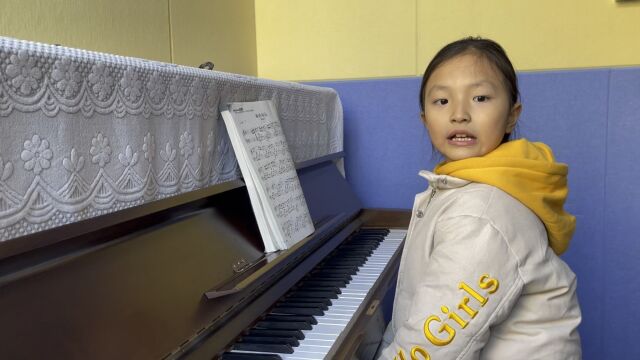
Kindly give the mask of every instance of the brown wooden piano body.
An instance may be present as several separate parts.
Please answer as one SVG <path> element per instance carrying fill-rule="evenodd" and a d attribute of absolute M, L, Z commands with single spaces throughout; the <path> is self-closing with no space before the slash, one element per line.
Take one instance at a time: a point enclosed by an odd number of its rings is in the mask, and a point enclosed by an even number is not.
<path fill-rule="evenodd" d="M 298 172 L 316 230 L 313 234 L 286 251 L 265 255 L 245 187 L 237 180 L 196 191 L 0 243 L 0 359 L 210 359 L 218 356 L 298 281 L 359 227 L 407 228 L 409 216 L 406 211 L 363 210 L 361 204 L 335 166 L 336 155 L 298 165 Z M 399 261 L 399 250 L 365 300 L 364 309 L 355 316 L 328 358 L 348 358 L 356 348 L 372 311 L 380 302 L 395 278 Z"/>

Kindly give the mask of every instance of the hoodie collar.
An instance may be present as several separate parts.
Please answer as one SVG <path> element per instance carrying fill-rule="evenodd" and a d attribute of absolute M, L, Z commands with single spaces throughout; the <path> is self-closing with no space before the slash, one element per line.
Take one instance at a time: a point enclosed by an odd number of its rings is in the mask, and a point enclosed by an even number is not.
<path fill-rule="evenodd" d="M 442 186 L 437 176 L 448 175 L 446 182 L 453 177 L 470 181 L 492 185 L 504 191 L 518 200 L 530 209 L 542 220 L 547 230 L 550 245 L 557 254 L 561 254 L 566 250 L 575 229 L 576 218 L 563 209 L 568 194 L 567 179 L 568 168 L 566 164 L 557 163 L 550 148 L 543 143 L 529 142 L 525 138 L 504 143 L 491 152 L 481 157 L 475 157 L 439 164 L 435 169 L 436 177 L 432 178 L 438 186 Z"/>
<path fill-rule="evenodd" d="M 446 175 L 439 175 L 432 172 L 425 170 L 419 172 L 420 176 L 424 178 L 428 181 L 430 186 L 434 188 L 439 190 L 444 189 L 449 189 L 458 188 L 466 185 L 470 183 L 471 181 L 466 180 Z"/>

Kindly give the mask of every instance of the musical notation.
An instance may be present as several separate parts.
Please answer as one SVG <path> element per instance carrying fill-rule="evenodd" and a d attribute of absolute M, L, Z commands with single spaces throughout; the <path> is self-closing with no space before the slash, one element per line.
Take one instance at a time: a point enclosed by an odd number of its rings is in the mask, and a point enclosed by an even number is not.
<path fill-rule="evenodd" d="M 313 225 L 285 136 L 273 105 L 270 101 L 247 103 L 235 103 L 230 105 L 230 111 L 222 113 L 228 129 L 230 125 L 236 126 L 228 133 L 235 134 L 241 139 L 232 139 L 232 143 L 242 143 L 241 154 L 238 158 L 245 180 L 249 177 L 244 173 L 254 173 L 257 193 L 269 205 L 263 210 L 269 213 L 264 220 L 271 218 L 275 218 L 279 232 L 284 239 L 284 245 L 275 248 L 287 248 L 313 231 Z"/>

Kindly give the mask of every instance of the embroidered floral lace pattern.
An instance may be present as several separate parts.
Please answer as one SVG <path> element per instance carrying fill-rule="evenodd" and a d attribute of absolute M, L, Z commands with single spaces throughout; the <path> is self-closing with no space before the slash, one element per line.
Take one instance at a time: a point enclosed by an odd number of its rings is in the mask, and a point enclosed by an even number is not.
<path fill-rule="evenodd" d="M 22 41 L 0 37 L 0 242 L 31 233 L 239 178 L 239 170 L 223 123 L 219 117 L 219 108 L 228 102 L 272 99 L 276 105 L 294 161 L 299 162 L 342 151 L 342 108 L 336 93 L 330 89 L 256 78 Z"/>

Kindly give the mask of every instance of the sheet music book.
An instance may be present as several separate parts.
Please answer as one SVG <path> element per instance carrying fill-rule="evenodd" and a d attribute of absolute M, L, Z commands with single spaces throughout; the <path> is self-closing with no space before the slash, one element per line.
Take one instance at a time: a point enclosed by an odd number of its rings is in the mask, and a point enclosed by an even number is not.
<path fill-rule="evenodd" d="M 253 102 L 236 102 L 228 105 L 228 110 L 222 111 L 222 116 L 244 178 L 261 235 L 265 245 L 265 252 L 270 252 L 287 249 L 314 231 L 313 225 L 308 208 L 286 140 L 274 105 L 270 100 Z"/>

